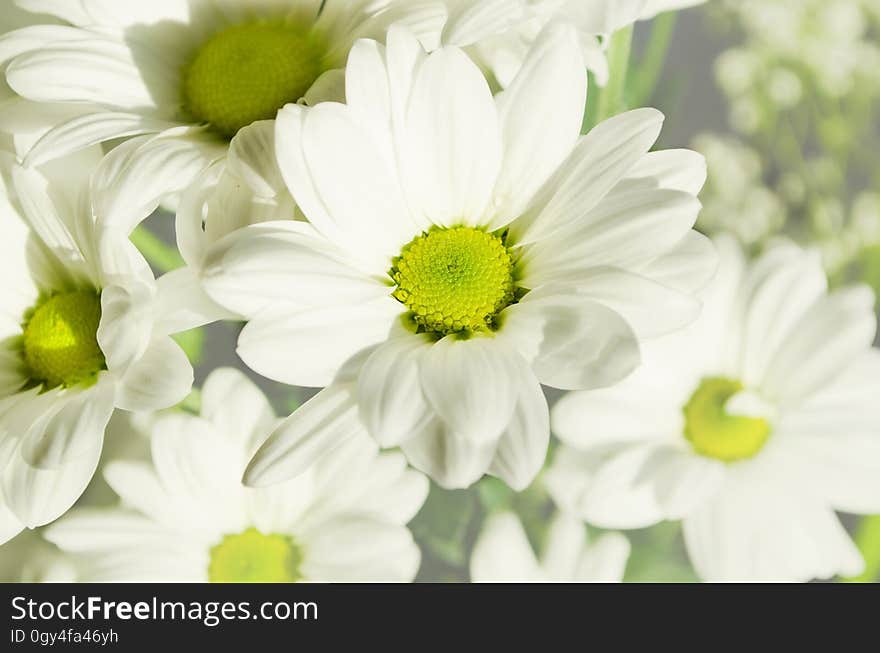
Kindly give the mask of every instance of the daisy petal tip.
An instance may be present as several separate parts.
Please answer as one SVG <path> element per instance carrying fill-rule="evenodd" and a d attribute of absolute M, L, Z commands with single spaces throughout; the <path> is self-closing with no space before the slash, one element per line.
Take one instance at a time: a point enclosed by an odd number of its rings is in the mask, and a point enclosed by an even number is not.
<path fill-rule="evenodd" d="M 255 489 L 263 488 L 278 484 L 287 479 L 279 478 L 277 472 L 271 460 L 268 460 L 258 452 L 255 456 L 248 464 L 242 476 L 241 482 L 244 486 Z"/>

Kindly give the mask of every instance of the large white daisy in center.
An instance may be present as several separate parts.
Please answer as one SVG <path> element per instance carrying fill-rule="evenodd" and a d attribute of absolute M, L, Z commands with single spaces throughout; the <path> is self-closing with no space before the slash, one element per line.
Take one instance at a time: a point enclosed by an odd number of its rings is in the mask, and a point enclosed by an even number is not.
<path fill-rule="evenodd" d="M 716 259 L 711 243 L 691 230 L 701 205 L 695 197 L 705 178 L 704 160 L 694 152 L 674 151 L 647 154 L 660 132 L 663 115 L 647 108 L 612 118 L 581 139 L 586 83 L 577 37 L 568 27 L 547 31 L 508 90 L 494 98 L 478 67 L 458 48 L 444 48 L 428 56 L 410 32 L 392 27 L 387 48 L 367 39 L 355 45 L 347 70 L 347 105 L 288 106 L 278 115 L 276 149 L 283 178 L 309 222 L 269 222 L 244 228 L 219 241 L 209 254 L 203 278 L 214 300 L 250 320 L 239 340 L 239 355 L 255 370 L 271 378 L 300 386 L 328 387 L 296 413 L 262 446 L 246 475 L 247 483 L 261 485 L 285 480 L 365 426 L 383 447 L 400 446 L 412 464 L 446 487 L 466 487 L 488 471 L 520 489 L 532 480 L 544 460 L 548 438 L 548 409 L 540 384 L 566 389 L 603 387 L 625 378 L 639 362 L 639 338 L 680 328 L 698 315 L 699 303 L 690 293 L 712 275 Z"/>

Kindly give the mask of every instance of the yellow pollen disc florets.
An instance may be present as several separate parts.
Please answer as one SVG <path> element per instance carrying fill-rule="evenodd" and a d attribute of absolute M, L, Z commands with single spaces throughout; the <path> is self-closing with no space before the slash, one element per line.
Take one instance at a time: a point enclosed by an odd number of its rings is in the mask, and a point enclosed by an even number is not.
<path fill-rule="evenodd" d="M 285 104 L 298 101 L 328 67 L 325 62 L 328 49 L 323 37 L 306 25 L 282 20 L 248 22 L 230 27 L 216 34 L 202 46 L 184 72 L 184 106 L 195 119 L 208 123 L 223 136 L 231 138 L 242 128 L 260 120 L 272 119 Z"/>
<path fill-rule="evenodd" d="M 41 384 L 49 388 L 60 386 L 68 387 L 94 382 L 99 372 L 105 369 L 105 359 L 97 340 L 97 332 L 101 318 L 101 303 L 99 294 L 94 291 L 83 290 L 53 295 L 39 303 L 25 320 L 23 341 L 24 359 L 33 382 Z"/>
<path fill-rule="evenodd" d="M 434 229 L 417 237 L 403 248 L 401 255 L 395 259 L 390 275 L 397 286 L 392 295 L 409 308 L 414 320 L 421 330 L 440 335 L 455 333 L 487 331 L 495 328 L 497 315 L 516 300 L 513 256 L 505 243 L 504 237 L 474 228 L 464 226 L 445 229 Z"/>
<path fill-rule="evenodd" d="M 302 579 L 299 567 L 302 561 L 302 552 L 291 537 L 275 534 L 265 535 L 253 527 L 239 534 L 228 535 L 218 544 L 211 549 L 208 573 L 210 582 L 219 583 L 291 583 Z"/>
<path fill-rule="evenodd" d="M 696 452 L 704 456 L 727 462 L 733 462 L 750 458 L 760 451 L 769 437 L 771 429 L 767 420 L 762 418 L 729 414 L 724 407 L 730 398 L 743 390 L 742 384 L 734 379 L 716 378 L 705 378 L 684 407 L 685 425 L 684 435 Z"/>

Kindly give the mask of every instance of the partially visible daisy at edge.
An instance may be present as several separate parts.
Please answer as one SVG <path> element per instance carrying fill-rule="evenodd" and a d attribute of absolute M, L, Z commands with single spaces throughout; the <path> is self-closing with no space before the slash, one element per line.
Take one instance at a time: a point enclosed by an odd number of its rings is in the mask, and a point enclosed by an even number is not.
<path fill-rule="evenodd" d="M 169 336 L 192 327 L 187 289 L 162 279 L 157 282 L 145 260 L 127 238 L 115 238 L 113 230 L 104 230 L 98 215 L 114 206 L 130 206 L 136 213 L 140 198 L 114 194 L 107 172 L 93 157 L 90 169 L 79 156 L 64 173 L 46 177 L 45 172 L 13 166 L 0 209 L 0 227 L 4 281 L 0 296 L 0 536 L 3 542 L 23 528 L 43 525 L 62 515 L 86 489 L 100 460 L 105 430 L 114 410 L 150 411 L 175 405 L 190 392 L 194 372 L 185 354 Z M 93 169 L 92 188 L 86 181 Z M 143 219 L 144 215 L 134 214 L 132 221 Z"/>
<path fill-rule="evenodd" d="M 566 446 L 559 450 L 544 480 L 558 504 L 595 525 L 607 528 L 643 528 L 664 520 L 682 520 L 687 551 L 699 575 L 707 581 L 798 581 L 860 574 L 864 561 L 834 512 L 877 514 L 880 508 L 880 351 L 872 348 L 877 326 L 873 293 L 864 285 L 829 292 L 819 255 L 787 243 L 778 244 L 750 264 L 731 237 L 718 238 L 721 262 L 718 275 L 704 294 L 705 312 L 690 328 L 645 346 L 643 366 L 616 388 L 568 394 L 553 408 L 553 429 Z"/>
<path fill-rule="evenodd" d="M 648 20 L 663 12 L 682 9 L 701 4 L 706 0 L 444 0 L 449 9 L 439 39 L 442 44 L 461 47 L 490 74 L 493 80 L 502 88 L 508 86 L 523 64 L 530 49 L 544 29 L 555 24 L 569 24 L 577 29 L 585 65 L 595 76 L 597 83 L 603 86 L 607 83 L 609 73 L 606 52 L 609 35 L 640 20 Z"/>
<path fill-rule="evenodd" d="M 117 460 L 106 464 L 103 475 L 122 501 L 117 507 L 76 509 L 48 528 L 45 536 L 75 560 L 79 580 L 86 582 L 332 582 L 407 582 L 414 579 L 420 564 L 420 551 L 406 525 L 420 509 L 429 491 L 426 477 L 409 468 L 400 453 L 382 453 L 367 435 L 353 439 L 293 481 L 263 489 L 248 489 L 241 484 L 241 474 L 251 455 L 277 420 L 265 396 L 241 371 L 221 368 L 210 375 L 203 386 L 201 415 L 178 413 L 155 416 L 151 434 L 152 461 Z"/>
<path fill-rule="evenodd" d="M 25 101 L 16 94 L 7 84 L 5 78 L 5 67 L 0 63 L 0 148 L 16 153 L 21 157 L 35 144 L 44 133 L 58 123 L 67 121 L 81 115 L 89 110 L 88 106 L 79 104 L 63 103 L 56 104 L 49 108 Z M 17 7 L 14 0 L 0 0 L 0 35 L 29 26 L 58 24 L 63 22 L 51 16 L 30 13 Z"/>
<path fill-rule="evenodd" d="M 618 533 L 605 533 L 590 541 L 584 522 L 566 513 L 557 513 L 550 522 L 540 557 L 536 556 L 522 523 L 515 513 L 506 511 L 489 516 L 474 546 L 470 562 L 471 582 L 581 582 L 622 582 L 631 547 L 626 537 Z"/>
<path fill-rule="evenodd" d="M 0 55 L 8 85 L 19 95 L 0 109 L 0 130 L 18 133 L 30 122 L 55 124 L 19 153 L 28 168 L 99 143 L 126 141 L 137 183 L 150 185 L 165 194 L 168 205 L 212 164 L 224 162 L 233 139 L 241 141 L 236 149 L 258 149 L 260 130 L 245 130 L 249 125 L 272 120 L 283 105 L 299 101 L 307 103 L 341 98 L 344 61 L 352 44 L 360 37 L 382 38 L 388 25 L 399 20 L 424 33 L 434 33 L 444 10 L 438 0 L 260 0 L 252 2 L 237 0 L 117 0 L 111 3 L 101 0 L 16 0 L 19 8 L 52 16 L 63 24 L 32 24 L 0 36 Z"/>
<path fill-rule="evenodd" d="M 540 384 L 563 389 L 604 387 L 624 379 L 639 363 L 639 340 L 678 329 L 696 318 L 701 306 L 693 293 L 713 275 L 717 257 L 710 242 L 691 229 L 701 206 L 696 196 L 705 179 L 705 162 L 697 153 L 681 150 L 648 153 L 660 133 L 664 116 L 651 108 L 622 114 L 580 137 L 587 82 L 575 33 L 564 26 L 545 33 L 510 89 L 494 98 L 480 70 L 461 50 L 449 47 L 427 55 L 414 36 L 401 27 L 389 30 L 387 47 L 365 39 L 354 46 L 347 70 L 347 105 L 287 106 L 276 120 L 276 148 L 282 176 L 309 222 L 267 222 L 236 231 L 212 246 L 203 277 L 209 296 L 249 321 L 238 341 L 238 353 L 253 370 L 280 382 L 325 389 L 296 412 L 265 442 L 246 473 L 247 484 L 263 486 L 292 478 L 321 456 L 365 429 L 384 447 L 401 447 L 411 463 L 445 487 L 467 487 L 489 471 L 515 488 L 526 487 L 543 464 L 549 439 L 548 408 Z"/>

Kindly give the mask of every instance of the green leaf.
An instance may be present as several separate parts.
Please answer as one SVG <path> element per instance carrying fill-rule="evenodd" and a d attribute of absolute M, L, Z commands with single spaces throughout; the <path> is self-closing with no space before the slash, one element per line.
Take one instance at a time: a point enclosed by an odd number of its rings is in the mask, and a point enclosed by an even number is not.
<path fill-rule="evenodd" d="M 880 515 L 863 517 L 855 537 L 855 541 L 865 560 L 865 570 L 860 576 L 842 579 L 844 582 L 871 583 L 880 579 Z"/>

